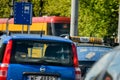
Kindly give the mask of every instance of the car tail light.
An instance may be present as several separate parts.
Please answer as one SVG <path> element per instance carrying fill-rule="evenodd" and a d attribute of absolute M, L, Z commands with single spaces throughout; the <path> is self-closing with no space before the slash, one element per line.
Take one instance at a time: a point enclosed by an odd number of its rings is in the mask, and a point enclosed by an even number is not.
<path fill-rule="evenodd" d="M 106 80 L 112 80 L 110 76 L 106 76 L 105 79 Z"/>
<path fill-rule="evenodd" d="M 107 72 L 106 72 L 104 76 L 104 80 L 113 80 L 111 75 Z"/>
<path fill-rule="evenodd" d="M 81 72 L 79 67 L 76 67 L 75 70 L 75 74 L 76 80 L 81 80 Z"/>
<path fill-rule="evenodd" d="M 1 64 L 0 67 L 0 77 L 4 77 L 8 76 L 7 75 L 8 64 Z M 1 80 L 1 78 L 0 79 Z"/>
<path fill-rule="evenodd" d="M 12 48 L 12 40 L 10 40 L 6 46 L 6 47 L 3 59 L 2 64 L 0 64 L 0 80 L 6 80 L 8 67 L 10 59 L 10 56 Z"/>
<path fill-rule="evenodd" d="M 0 80 L 6 80 L 8 67 L 8 64 L 6 64 L 2 63 L 0 66 Z"/>
<path fill-rule="evenodd" d="M 75 69 L 75 76 L 76 80 L 81 80 L 81 70 L 80 70 L 78 61 L 77 52 L 75 44 L 72 44 L 73 57 L 73 61 Z"/>

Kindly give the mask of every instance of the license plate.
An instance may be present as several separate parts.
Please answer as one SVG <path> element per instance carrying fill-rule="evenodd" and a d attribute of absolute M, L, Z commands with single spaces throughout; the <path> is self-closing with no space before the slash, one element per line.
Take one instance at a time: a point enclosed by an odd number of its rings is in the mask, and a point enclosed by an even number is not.
<path fill-rule="evenodd" d="M 61 80 L 57 77 L 53 76 L 38 76 L 32 75 L 34 76 L 31 75 L 29 76 L 27 76 L 27 80 Z"/>

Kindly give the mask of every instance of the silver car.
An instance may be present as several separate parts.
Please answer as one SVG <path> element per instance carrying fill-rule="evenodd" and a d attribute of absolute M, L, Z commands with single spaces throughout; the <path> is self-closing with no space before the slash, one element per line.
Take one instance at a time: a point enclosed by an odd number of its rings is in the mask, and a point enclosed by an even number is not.
<path fill-rule="evenodd" d="M 95 64 L 92 68 L 87 74 L 85 78 L 85 80 L 120 80 L 120 46 L 116 47 L 108 52 L 105 54 L 107 55 L 105 55 L 96 63 Z"/>

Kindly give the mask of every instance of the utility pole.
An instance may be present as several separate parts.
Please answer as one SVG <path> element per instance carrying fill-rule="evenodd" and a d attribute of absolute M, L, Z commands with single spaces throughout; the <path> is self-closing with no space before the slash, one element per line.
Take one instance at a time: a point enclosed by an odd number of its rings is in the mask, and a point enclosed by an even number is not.
<path fill-rule="evenodd" d="M 13 8 L 14 0 L 12 0 L 11 5 L 8 5 L 12 8 L 11 9 L 10 15 L 6 22 L 6 32 L 8 36 L 9 33 L 9 21 L 12 17 L 13 19 Z"/>
<path fill-rule="evenodd" d="M 72 0 L 71 3 L 72 7 L 71 5 L 71 19 L 70 32 L 70 36 L 77 36 L 78 34 L 78 0 Z"/>
<path fill-rule="evenodd" d="M 120 46 L 120 2 L 119 5 L 119 13 L 118 24 L 118 42 Z"/>
<path fill-rule="evenodd" d="M 40 7 L 39 16 L 42 16 L 43 4 L 43 0 L 40 0 Z"/>

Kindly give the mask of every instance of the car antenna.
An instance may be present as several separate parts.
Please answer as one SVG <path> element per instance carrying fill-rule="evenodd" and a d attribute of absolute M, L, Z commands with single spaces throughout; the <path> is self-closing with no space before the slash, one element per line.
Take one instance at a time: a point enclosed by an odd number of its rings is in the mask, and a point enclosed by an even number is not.
<path fill-rule="evenodd" d="M 40 33 L 40 37 L 42 37 L 42 30 Z"/>

